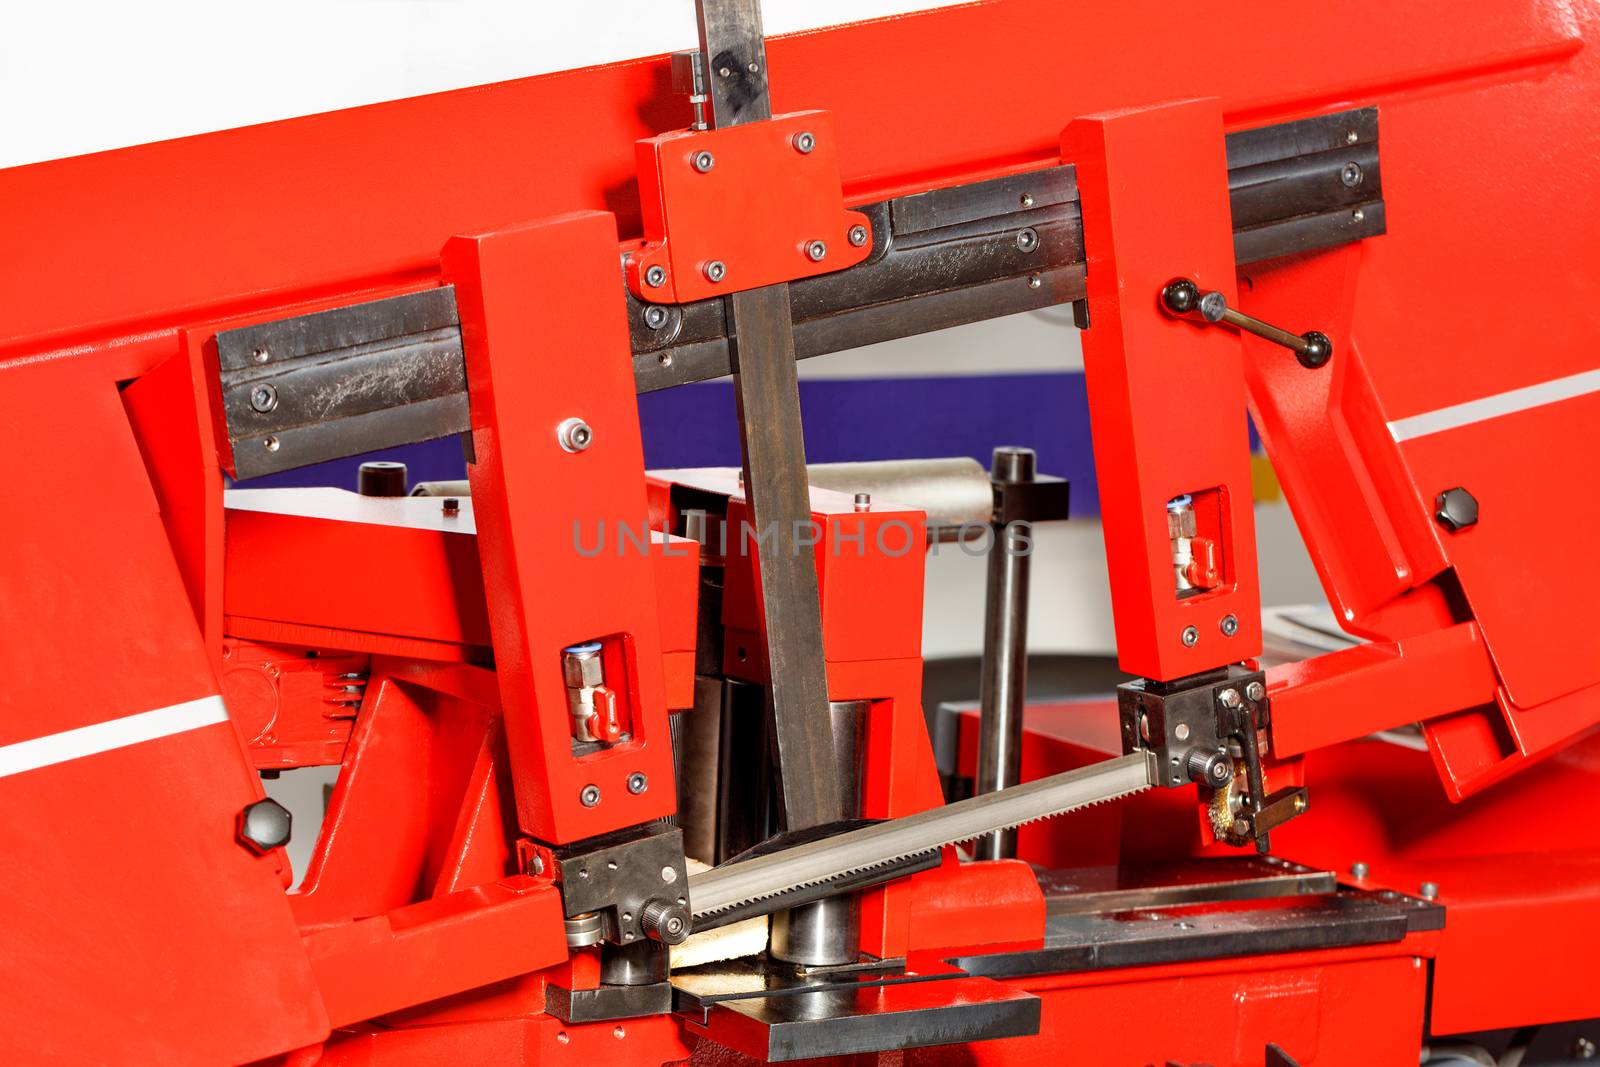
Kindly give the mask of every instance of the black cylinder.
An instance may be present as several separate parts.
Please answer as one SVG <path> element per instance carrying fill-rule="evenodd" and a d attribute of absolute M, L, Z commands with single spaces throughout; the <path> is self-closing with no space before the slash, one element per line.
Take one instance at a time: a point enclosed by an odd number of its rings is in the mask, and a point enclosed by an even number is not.
<path fill-rule="evenodd" d="M 407 469 L 404 463 L 385 461 L 372 461 L 362 463 L 359 469 L 357 490 L 360 495 L 378 497 L 402 497 L 407 495 Z"/>

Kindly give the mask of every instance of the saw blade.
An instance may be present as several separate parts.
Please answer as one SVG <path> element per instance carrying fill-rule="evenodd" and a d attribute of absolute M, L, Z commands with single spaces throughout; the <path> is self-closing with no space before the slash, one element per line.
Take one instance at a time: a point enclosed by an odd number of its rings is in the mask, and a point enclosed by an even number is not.
<path fill-rule="evenodd" d="M 1145 790 L 1159 775 L 1152 754 L 1141 751 L 1046 778 L 716 868 L 693 875 L 688 881 L 693 914 L 696 920 L 750 905 L 797 888 L 822 884 L 998 830 L 1004 830 Z"/>

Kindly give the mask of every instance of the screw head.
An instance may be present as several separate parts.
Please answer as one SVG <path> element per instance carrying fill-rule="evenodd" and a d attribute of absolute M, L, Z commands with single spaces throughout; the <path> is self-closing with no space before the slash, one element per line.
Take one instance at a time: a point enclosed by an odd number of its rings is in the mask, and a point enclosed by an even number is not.
<path fill-rule="evenodd" d="M 1341 170 L 1340 175 L 1341 184 L 1349 188 L 1354 188 L 1362 183 L 1364 176 L 1363 170 L 1358 163 L 1352 161 L 1345 164 Z"/>
<path fill-rule="evenodd" d="M 1431 882 L 1423 882 L 1419 888 L 1419 894 L 1423 899 L 1431 901 L 1437 898 L 1439 889 L 1437 883 Z"/>
<path fill-rule="evenodd" d="M 645 281 L 647 285 L 653 288 L 658 288 L 662 286 L 666 279 L 666 273 L 665 268 L 659 265 L 652 265 L 645 273 Z"/>
<path fill-rule="evenodd" d="M 636 795 L 642 794 L 648 790 L 648 779 L 646 775 L 640 772 L 635 772 L 628 777 L 627 782 L 627 788 L 630 793 Z"/>
<path fill-rule="evenodd" d="M 277 436 L 273 435 L 267 437 L 263 440 L 263 444 L 267 451 L 271 452 L 275 452 L 279 450 L 281 444 L 280 440 Z"/>
<path fill-rule="evenodd" d="M 1217 291 L 1205 293 L 1199 300 L 1199 309 L 1203 319 L 1209 322 L 1217 322 L 1221 320 L 1227 308 L 1226 299 L 1223 294 Z"/>
<path fill-rule="evenodd" d="M 1177 740 L 1182 741 L 1187 740 L 1191 733 L 1191 729 L 1187 723 L 1180 723 L 1175 727 L 1174 734 Z"/>
<path fill-rule="evenodd" d="M 663 881 L 668 884 L 672 884 L 676 881 L 678 876 L 675 868 L 670 866 L 663 866 L 660 873 Z"/>
<path fill-rule="evenodd" d="M 1354 144 L 1358 142 L 1359 138 L 1358 132 L 1354 130 L 1349 130 L 1346 135 L 1346 143 L 1350 144 Z"/>
<path fill-rule="evenodd" d="M 1237 689 L 1230 687 L 1220 691 L 1217 696 L 1218 701 L 1225 707 L 1231 709 L 1238 708 L 1242 703 L 1242 699 Z"/>
<path fill-rule="evenodd" d="M 643 321 L 650 329 L 660 329 L 665 325 L 668 319 L 668 312 L 664 306 L 651 304 L 646 306 L 643 312 Z"/>
<path fill-rule="evenodd" d="M 252 356 L 255 363 L 260 364 L 268 362 L 270 358 L 270 350 L 264 346 L 253 349 Z"/>
<path fill-rule="evenodd" d="M 1264 685 L 1258 681 L 1250 681 L 1245 688 L 1245 696 L 1252 701 L 1259 701 L 1264 697 L 1265 693 Z"/>
<path fill-rule="evenodd" d="M 806 253 L 808 258 L 814 262 L 820 262 L 825 259 L 827 252 L 827 247 L 824 241 L 818 240 L 813 240 L 806 245 Z"/>
<path fill-rule="evenodd" d="M 245 806 L 239 814 L 236 829 L 237 840 L 255 854 L 262 855 L 289 842 L 292 828 L 292 817 L 288 809 L 272 798 L 266 798 Z"/>
<path fill-rule="evenodd" d="M 848 239 L 850 244 L 855 247 L 862 247 L 868 242 L 868 232 L 865 226 L 857 224 L 851 227 L 848 233 Z"/>
<path fill-rule="evenodd" d="M 1364 210 L 1361 208 L 1357 208 L 1352 211 L 1351 216 L 1352 221 L 1358 223 L 1363 221 L 1365 217 Z"/>
<path fill-rule="evenodd" d="M 816 146 L 816 138 L 810 131 L 801 131 L 792 137 L 792 143 L 795 149 L 802 154 L 810 154 Z"/>
<path fill-rule="evenodd" d="M 1020 206 L 1025 209 L 1033 206 L 1035 202 L 1033 196 L 1029 193 L 1024 192 L 1020 195 L 1019 200 Z"/>
<path fill-rule="evenodd" d="M 698 173 L 706 173 L 712 170 L 715 164 L 714 156 L 710 151 L 701 150 L 694 153 L 691 157 L 691 164 Z"/>
<path fill-rule="evenodd" d="M 1181 638 L 1183 644 L 1187 647 L 1193 647 L 1198 643 L 1199 637 L 1199 632 L 1197 628 L 1193 626 L 1188 626 L 1182 631 Z"/>
<path fill-rule="evenodd" d="M 601 797 L 601 792 L 598 786 L 593 784 L 588 784 L 581 790 L 579 799 L 583 807 L 590 808 L 594 807 L 599 804 Z"/>
<path fill-rule="evenodd" d="M 713 260 L 704 265 L 703 271 L 706 278 L 713 283 L 719 282 L 724 278 L 726 271 L 726 267 L 722 260 Z"/>
<path fill-rule="evenodd" d="M 1357 861 L 1351 864 L 1350 869 L 1350 873 L 1352 877 L 1358 880 L 1363 880 L 1367 878 L 1369 871 L 1369 866 L 1364 862 Z"/>
<path fill-rule="evenodd" d="M 1238 619 L 1234 614 L 1229 614 L 1224 616 L 1219 625 L 1221 631 L 1224 636 L 1231 637 L 1237 634 L 1239 627 Z"/>
<path fill-rule="evenodd" d="M 1019 230 L 1016 239 L 1017 249 L 1024 253 L 1031 253 L 1039 247 L 1040 239 L 1036 230 L 1030 227 Z"/>
<path fill-rule="evenodd" d="M 260 413 L 267 413 L 273 411 L 278 403 L 278 394 L 276 388 L 269 383 L 261 383 L 253 387 L 250 394 L 250 404 L 252 409 Z"/>
<path fill-rule="evenodd" d="M 1478 522 L 1479 514 L 1478 503 L 1471 493 L 1462 487 L 1455 487 L 1439 493 L 1435 500 L 1435 520 L 1448 531 L 1454 533 L 1474 525 Z"/>
<path fill-rule="evenodd" d="M 574 453 L 584 451 L 592 444 L 593 432 L 590 426 L 580 418 L 573 417 L 565 420 L 557 426 L 558 443 L 566 452 Z"/>

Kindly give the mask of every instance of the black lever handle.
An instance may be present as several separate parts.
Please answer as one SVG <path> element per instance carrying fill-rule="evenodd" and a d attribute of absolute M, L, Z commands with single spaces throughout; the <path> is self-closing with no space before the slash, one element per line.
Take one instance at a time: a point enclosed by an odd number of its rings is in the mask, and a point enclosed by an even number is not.
<path fill-rule="evenodd" d="M 1177 279 L 1163 288 L 1161 295 L 1163 306 L 1172 314 L 1183 315 L 1197 312 L 1204 321 L 1210 323 L 1223 322 L 1294 351 L 1298 361 L 1307 368 L 1318 368 L 1329 362 L 1333 353 L 1331 340 L 1318 330 L 1296 335 L 1229 307 L 1223 294 L 1217 291 L 1202 293 L 1196 283 L 1188 279 Z"/>

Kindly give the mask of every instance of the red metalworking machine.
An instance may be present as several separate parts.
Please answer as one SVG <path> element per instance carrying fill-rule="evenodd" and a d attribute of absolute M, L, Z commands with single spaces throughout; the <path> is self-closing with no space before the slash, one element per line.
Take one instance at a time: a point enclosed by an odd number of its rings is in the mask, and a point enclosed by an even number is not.
<path fill-rule="evenodd" d="M 1589 1038 L 1554 1027 L 1462 1045 L 1439 1038 L 1600 1017 L 1599 631 L 1582 612 L 1600 528 L 1600 196 L 1598 8 L 1538 2 L 1091 7 L 999 0 L 764 41 L 754 0 L 701 0 L 699 50 L 13 169 L 0 174 L 0 441 L 20 490 L 0 538 L 0 791 L 8 834 L 0 865 L 0 1044 L 8 1063 L 436 1064 L 776 1060 L 830 1056 L 917 1063 L 1400 1064 L 1541 1057 L 1541 1041 L 1592 1056 Z M 794 360 L 1000 314 L 1071 303 L 1079 316 L 1124 685 L 1115 701 L 1021 710 L 1025 556 L 995 551 L 983 712 L 966 733 L 975 794 L 946 804 L 921 705 L 922 538 L 950 535 L 935 503 L 860 475 L 828 489 L 804 468 Z M 1245 413 L 1259 431 L 1352 648 L 1264 672 Z M 645 472 L 636 396 L 735 373 L 744 471 Z M 446 498 L 327 490 L 224 490 L 254 474 L 459 433 L 471 485 Z M 1061 516 L 1065 493 L 1014 450 L 979 478 L 978 530 L 1005 546 L 1021 524 Z M 288 817 L 256 774 L 335 763 L 341 768 L 308 871 L 289 893 Z M 696 965 L 683 952 L 752 934 L 754 952 Z"/>

